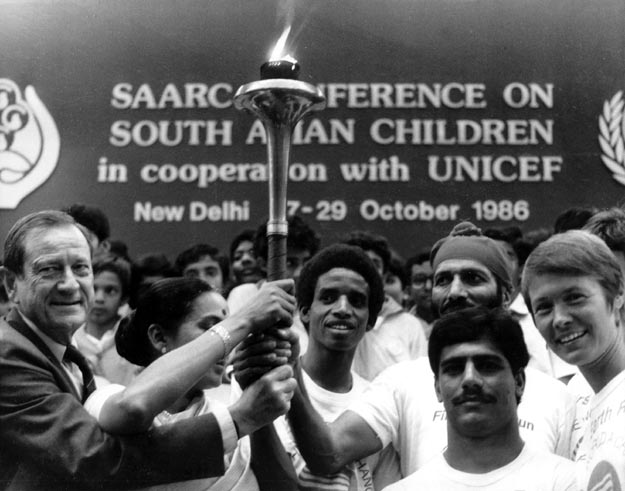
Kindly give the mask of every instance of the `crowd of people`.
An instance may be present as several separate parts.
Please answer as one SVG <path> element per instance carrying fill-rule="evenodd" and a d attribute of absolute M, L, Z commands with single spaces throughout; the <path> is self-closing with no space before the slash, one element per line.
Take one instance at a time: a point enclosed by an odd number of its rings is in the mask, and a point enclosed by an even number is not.
<path fill-rule="evenodd" d="M 469 221 L 456 224 L 447 236 L 403 259 L 383 236 L 354 229 L 335 243 L 321 247 L 321 237 L 299 216 L 289 217 L 286 279 L 266 281 L 268 247 L 265 225 L 237 234 L 225 255 L 209 243 L 194 244 L 171 259 L 159 252 L 132 259 L 127 243 L 113 239 L 106 213 L 94 206 L 75 204 L 62 210 L 45 210 L 25 216 L 15 223 L 4 241 L 0 309 L 0 488 L 15 490 L 70 489 L 309 490 L 429 490 L 556 491 L 625 490 L 625 208 L 564 210 L 554 221 L 553 229 L 524 231 L 516 226 L 481 230 Z"/>

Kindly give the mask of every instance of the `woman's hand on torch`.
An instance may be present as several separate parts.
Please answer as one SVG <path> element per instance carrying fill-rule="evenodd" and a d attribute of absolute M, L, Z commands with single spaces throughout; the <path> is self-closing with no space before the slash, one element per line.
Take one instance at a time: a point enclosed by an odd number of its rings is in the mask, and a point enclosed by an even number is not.
<path fill-rule="evenodd" d="M 231 316 L 240 318 L 249 325 L 249 332 L 254 333 L 262 332 L 266 329 L 272 327 L 287 327 L 291 325 L 296 306 L 295 298 L 292 294 L 294 291 L 294 281 L 291 279 L 284 279 L 271 282 L 265 282 L 254 296 L 237 312 Z"/>

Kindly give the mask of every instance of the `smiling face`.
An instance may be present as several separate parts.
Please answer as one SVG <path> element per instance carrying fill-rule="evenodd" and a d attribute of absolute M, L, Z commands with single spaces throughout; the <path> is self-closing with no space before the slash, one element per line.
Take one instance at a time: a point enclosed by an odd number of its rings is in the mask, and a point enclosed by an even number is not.
<path fill-rule="evenodd" d="M 479 262 L 471 259 L 448 259 L 439 264 L 434 274 L 432 293 L 432 302 L 440 315 L 464 308 L 475 306 L 495 307 L 501 306 L 505 299 L 501 298 L 496 279 L 492 272 Z"/>
<path fill-rule="evenodd" d="M 448 419 L 450 430 L 467 437 L 484 437 L 508 430 L 514 431 L 517 426 L 517 402 L 523 393 L 525 378 L 522 370 L 515 375 L 503 353 L 488 339 L 463 343 L 448 346 L 442 349 L 439 367 L 435 383 L 435 388 L 438 400 L 444 403 Z"/>
<path fill-rule="evenodd" d="M 567 276 L 551 274 L 545 274 L 534 277 L 529 286 L 529 293 L 536 326 L 552 350 L 561 358 L 569 363 L 581 366 L 594 362 L 616 342 L 619 328 L 617 322 L 620 308 L 623 302 L 623 296 L 617 296 L 613 301 L 609 301 L 603 288 L 594 276 Z"/>
<path fill-rule="evenodd" d="M 7 282 L 11 299 L 22 314 L 33 322 L 54 340 L 62 344 L 68 344 L 74 331 L 84 323 L 93 297 L 93 279 L 90 248 L 85 237 L 75 225 L 62 225 L 49 228 L 36 228 L 27 232 L 24 238 L 24 262 L 23 273 L 17 276 L 11 275 Z"/>
<path fill-rule="evenodd" d="M 344 268 L 334 268 L 319 276 L 317 280 L 313 300 L 310 307 L 301 307 L 300 312 L 302 321 L 307 325 L 310 338 L 309 343 L 331 351 L 340 351 L 355 350 L 367 330 L 369 315 L 369 286 L 361 275 L 355 271 Z"/>
<path fill-rule="evenodd" d="M 174 332 L 164 334 L 169 351 L 189 343 L 226 318 L 228 314 L 228 309 L 226 300 L 218 292 L 212 291 L 200 294 L 193 302 L 190 312 L 184 320 Z M 222 377 L 225 367 L 225 361 L 221 360 L 220 362 L 213 366 L 199 382 L 194 387 L 195 390 L 201 390 L 219 386 L 221 383 Z"/>

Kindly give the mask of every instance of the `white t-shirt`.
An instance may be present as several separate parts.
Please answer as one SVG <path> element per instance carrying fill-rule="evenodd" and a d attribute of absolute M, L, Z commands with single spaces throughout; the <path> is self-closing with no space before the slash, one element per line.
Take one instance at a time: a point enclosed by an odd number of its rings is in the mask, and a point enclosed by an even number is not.
<path fill-rule="evenodd" d="M 204 395 L 193 401 L 186 410 L 173 414 L 162 412 L 153 421 L 153 426 L 160 426 L 192 417 L 210 413 L 214 414 L 221 429 L 225 454 L 224 461 L 226 470 L 224 476 L 199 479 L 153 486 L 148 488 L 144 488 L 145 491 L 197 491 L 201 490 L 220 491 L 257 491 L 259 487 L 251 467 L 251 454 L 249 438 L 245 437 L 240 440 L 234 449 L 232 442 L 232 431 L 236 432 L 231 425 L 231 420 L 227 407 L 219 403 L 209 401 Z M 85 403 L 85 409 L 98 420 L 104 403 L 113 395 L 124 390 L 124 386 L 116 384 L 111 384 L 92 393 Z"/>
<path fill-rule="evenodd" d="M 518 457 L 508 464 L 500 468 L 484 474 L 475 474 L 463 472 L 452 468 L 446 461 L 443 455 L 440 455 L 418 471 L 399 482 L 386 488 L 385 491 L 413 491 L 417 490 L 432 491 L 468 491 L 472 490 L 493 491 L 573 491 L 578 489 L 575 477 L 575 467 L 574 463 L 564 458 L 542 451 L 535 450 L 526 444 Z"/>
<path fill-rule="evenodd" d="M 348 408 L 362 417 L 378 436 L 384 447 L 391 442 L 400 454 L 402 476 L 408 476 L 437 456 L 446 448 L 447 440 L 446 412 L 442 403 L 437 400 L 434 387 L 434 377 L 427 358 L 400 363 L 387 369 L 373 381 L 360 399 Z M 541 372 L 527 367 L 525 392 L 518 408 L 520 434 L 523 440 L 548 452 L 568 457 L 571 430 L 574 416 L 574 403 L 564 384 Z"/>
<path fill-rule="evenodd" d="M 357 346 L 352 365 L 352 370 L 367 380 L 371 381 L 385 369 L 401 361 L 412 360 L 427 355 L 427 341 L 424 328 L 418 319 L 404 310 L 392 297 L 387 297 L 382 310 L 378 316 L 375 326 L 367 332 Z"/>
<path fill-rule="evenodd" d="M 615 377 L 599 392 L 592 398 L 588 407 L 588 417 L 583 438 L 576 459 L 581 471 L 581 482 L 585 485 L 581 489 L 588 490 L 625 490 L 625 370 Z"/>
<path fill-rule="evenodd" d="M 311 489 L 363 491 L 371 491 L 375 489 L 379 489 L 401 478 L 398 459 L 395 450 L 389 446 L 382 451 L 353 463 L 335 476 L 320 476 L 312 474 L 308 469 L 297 447 L 289 426 L 284 417 L 280 417 L 275 423 L 276 430 L 287 452 L 291 457 L 295 469 L 300 479 L 300 489 Z M 316 384 L 303 369 L 302 375 L 307 392 L 314 408 L 326 422 L 332 422 L 353 402 L 358 399 L 368 385 L 367 381 L 352 372 L 353 380 L 352 389 L 346 393 L 338 393 L 329 391 Z"/>
<path fill-rule="evenodd" d="M 588 412 L 591 401 L 594 397 L 594 391 L 580 372 L 571 378 L 567 385 L 567 389 L 572 395 L 575 401 L 576 410 L 571 436 L 570 448 L 568 457 L 573 460 L 577 460 L 577 456 L 583 437 L 588 416 Z"/>

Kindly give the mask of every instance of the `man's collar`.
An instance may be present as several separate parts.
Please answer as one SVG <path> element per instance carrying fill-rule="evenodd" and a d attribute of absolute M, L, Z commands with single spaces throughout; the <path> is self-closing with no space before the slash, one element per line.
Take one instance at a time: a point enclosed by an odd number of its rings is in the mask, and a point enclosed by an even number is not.
<path fill-rule="evenodd" d="M 16 309 L 20 316 L 24 322 L 31 330 L 37 334 L 50 350 L 58 361 L 62 362 L 65 353 L 66 347 L 65 345 L 61 344 L 54 340 L 35 325 L 31 320 L 26 317 L 23 313 Z"/>

